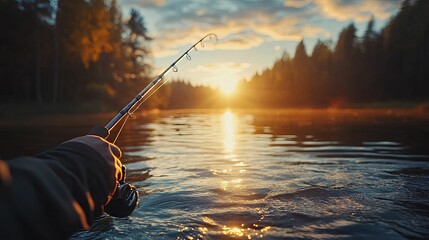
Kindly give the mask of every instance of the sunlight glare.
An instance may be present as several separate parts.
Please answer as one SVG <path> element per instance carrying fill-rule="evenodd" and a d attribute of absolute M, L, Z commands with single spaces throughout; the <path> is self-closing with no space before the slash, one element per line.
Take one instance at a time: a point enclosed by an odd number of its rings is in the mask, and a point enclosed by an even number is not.
<path fill-rule="evenodd" d="M 235 142 L 234 141 L 234 118 L 233 114 L 229 111 L 226 111 L 223 115 L 224 138 L 224 151 L 227 153 L 233 153 L 234 149 Z"/>
<path fill-rule="evenodd" d="M 239 227 L 233 226 L 229 227 L 225 225 L 222 229 L 223 234 L 231 237 L 232 238 L 241 237 L 245 236 L 248 239 L 252 239 L 252 235 L 257 238 L 261 238 L 264 236 L 262 235 L 265 231 L 265 233 L 269 231 L 271 227 L 269 226 L 264 227 L 261 229 L 258 228 L 258 225 L 254 224 L 252 228 L 247 227 L 246 229 L 245 224 L 241 224 L 241 227 Z"/>
<path fill-rule="evenodd" d="M 222 93 L 226 95 L 232 95 L 234 92 L 236 87 L 236 83 L 231 81 L 230 82 L 224 81 L 226 82 L 222 82 L 222 83 L 219 87 Z"/>
<path fill-rule="evenodd" d="M 194 68 L 190 70 L 193 76 L 198 77 L 199 80 L 198 83 L 216 88 L 222 93 L 227 96 L 229 96 L 238 90 L 237 88 L 240 80 L 243 79 L 243 75 L 246 71 L 251 65 L 247 63 L 240 63 L 230 61 L 232 62 L 221 62 L 209 64 L 201 64 Z"/>

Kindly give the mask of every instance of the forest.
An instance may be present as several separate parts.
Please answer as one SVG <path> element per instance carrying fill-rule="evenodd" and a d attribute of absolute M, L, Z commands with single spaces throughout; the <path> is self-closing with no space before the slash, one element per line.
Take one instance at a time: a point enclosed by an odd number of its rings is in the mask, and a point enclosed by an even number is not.
<path fill-rule="evenodd" d="M 2 85 L 0 92 L 0 98 L 1 102 L 17 103 L 26 102 L 41 104 L 74 103 L 90 103 L 95 106 L 103 105 L 103 109 L 107 106 L 112 109 L 126 103 L 136 94 L 136 90 L 150 81 L 151 66 L 148 62 L 150 51 L 147 43 L 153 40 L 147 33 L 143 17 L 138 10 L 132 9 L 124 22 L 120 8 L 116 0 L 109 1 L 107 5 L 105 0 L 77 0 L 71 1 L 59 0 L 56 5 L 50 0 L 7 0 L 0 2 L 0 27 L 2 34 L 0 41 L 0 74 Z M 165 100 L 155 99 L 153 107 L 165 107 Z"/>
<path fill-rule="evenodd" d="M 418 102 L 428 101 L 429 94 L 429 1 L 425 0 L 410 1 L 402 1 L 401 10 L 378 32 L 374 30 L 375 19 L 370 19 L 363 36 L 357 36 L 357 30 L 353 23 L 344 28 L 339 34 L 337 42 L 319 40 L 309 56 L 303 40 L 297 45 L 293 59 L 288 53 L 284 53 L 282 57 L 272 67 L 254 75 L 250 80 L 242 81 L 238 87 L 240 94 L 236 97 L 242 100 L 235 103 L 242 107 L 267 107 L 342 107 L 379 102 L 405 101 Z"/>
<path fill-rule="evenodd" d="M 36 105 L 77 104 L 92 104 L 94 111 L 114 110 L 126 103 L 144 86 L 153 78 L 149 43 L 154 40 L 148 32 L 142 15 L 137 9 L 131 9 L 128 16 L 124 16 L 116 0 L 76 0 L 72 1 L 58 0 L 56 5 L 50 0 L 2 0 L 0 4 L 0 78 L 1 82 L 0 99 L 1 104 L 31 103 Z M 297 45 L 293 58 L 286 52 L 269 68 L 239 82 L 236 92 L 227 102 L 216 89 L 191 85 L 185 80 L 172 81 L 166 85 L 145 104 L 149 108 L 200 108 L 223 107 L 227 104 L 234 107 L 342 107 L 375 102 L 398 101 L 428 101 L 429 94 L 429 1 L 423 0 L 412 1 L 405 0 L 397 14 L 379 31 L 374 30 L 375 20 L 370 18 L 363 36 L 357 36 L 356 26 L 352 22 L 340 32 L 336 43 L 330 40 L 319 40 L 309 55 L 303 40 Z"/>

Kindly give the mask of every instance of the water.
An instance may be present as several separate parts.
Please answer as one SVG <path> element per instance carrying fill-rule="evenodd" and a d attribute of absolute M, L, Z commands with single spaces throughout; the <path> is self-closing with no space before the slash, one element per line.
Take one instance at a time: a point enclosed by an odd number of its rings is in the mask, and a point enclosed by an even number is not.
<path fill-rule="evenodd" d="M 74 239 L 286 239 L 420 239 L 429 238 L 429 117 L 427 113 L 411 111 L 357 110 L 293 110 L 247 111 L 228 110 L 210 111 L 185 110 L 181 111 L 166 111 L 143 115 L 128 123 L 117 143 L 124 152 L 123 162 L 128 166 L 128 180 L 136 186 L 142 195 L 139 207 L 129 218 L 121 219 L 104 216 L 95 223 L 92 231 L 75 234 Z M 3 156 L 12 156 L 17 153 L 29 153 L 45 149 L 73 136 L 85 133 L 94 124 L 106 123 L 106 116 L 81 116 L 85 121 L 61 117 L 34 119 L 32 128 L 16 122 L 8 127 L 4 123 L 0 129 Z"/>

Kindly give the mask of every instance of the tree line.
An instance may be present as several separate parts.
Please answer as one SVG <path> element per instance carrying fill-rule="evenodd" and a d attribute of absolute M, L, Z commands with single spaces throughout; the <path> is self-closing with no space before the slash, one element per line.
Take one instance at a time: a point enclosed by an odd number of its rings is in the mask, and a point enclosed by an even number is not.
<path fill-rule="evenodd" d="M 5 103 L 29 102 L 42 104 L 71 103 L 91 104 L 98 102 L 109 110 L 116 110 L 127 102 L 152 79 L 149 42 L 154 41 L 149 35 L 142 15 L 133 8 L 125 18 L 116 0 L 2 0 L 0 4 L 0 81 L 0 102 Z M 353 22 L 339 33 L 337 42 L 319 40 L 309 56 L 303 39 L 297 46 L 293 57 L 286 53 L 271 67 L 257 73 L 251 79 L 240 81 L 236 93 L 227 100 L 217 90 L 201 86 L 193 86 L 181 79 L 168 83 L 146 103 L 146 107 L 167 108 L 201 108 L 230 106 L 243 107 L 288 107 L 295 106 L 318 107 L 343 106 L 355 103 L 381 102 L 390 100 L 415 101 L 428 100 L 429 93 L 429 0 L 405 0 L 399 12 L 379 32 L 374 29 L 374 18 L 369 21 L 363 36 L 358 36 Z"/>
<path fill-rule="evenodd" d="M 125 22 L 116 0 L 107 1 L 101 0 L 75 0 L 71 1 L 63 0 L 54 1 L 48 0 L 5 0 L 0 2 L 0 28 L 2 32 L 0 40 L 0 75 L 2 86 L 0 90 L 0 98 L 2 102 L 35 102 L 39 103 L 84 102 L 100 101 L 106 104 L 122 104 L 136 94 L 135 88 L 149 81 L 149 74 L 151 69 L 148 42 L 153 39 L 148 35 L 143 16 L 136 10 L 132 8 Z"/>
<path fill-rule="evenodd" d="M 387 25 L 378 32 L 374 30 L 374 19 L 370 18 L 363 36 L 357 36 L 355 24 L 351 23 L 341 31 L 335 44 L 330 41 L 318 41 L 310 55 L 307 54 L 306 47 L 303 40 L 297 45 L 293 59 L 287 52 L 270 68 L 256 74 L 248 80 L 240 82 L 238 88 L 240 92 L 235 101 L 235 106 L 258 107 L 283 107 L 298 106 L 321 107 L 339 107 L 351 104 L 392 101 L 423 101 L 429 98 L 429 1 L 425 0 L 411 1 L 407 0 L 402 2 L 401 8 L 397 15 L 391 18 Z"/>

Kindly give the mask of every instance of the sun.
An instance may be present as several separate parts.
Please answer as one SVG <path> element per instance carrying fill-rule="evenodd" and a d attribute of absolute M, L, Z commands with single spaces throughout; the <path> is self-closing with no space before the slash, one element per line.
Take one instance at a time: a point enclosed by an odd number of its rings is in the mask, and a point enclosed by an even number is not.
<path fill-rule="evenodd" d="M 200 74 L 200 81 L 206 83 L 207 85 L 216 89 L 223 95 L 226 97 L 230 97 L 236 93 L 239 87 L 240 79 L 243 78 L 241 74 L 244 69 L 248 68 L 248 64 L 243 64 L 232 62 L 222 62 L 218 63 L 199 65 L 193 72 L 195 77 L 196 73 Z"/>
<path fill-rule="evenodd" d="M 234 81 L 224 81 L 226 82 L 222 82 L 219 86 L 220 91 L 224 94 L 228 96 L 233 94 L 235 92 L 236 88 L 236 82 Z"/>

